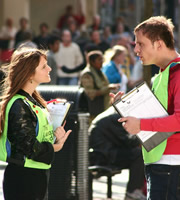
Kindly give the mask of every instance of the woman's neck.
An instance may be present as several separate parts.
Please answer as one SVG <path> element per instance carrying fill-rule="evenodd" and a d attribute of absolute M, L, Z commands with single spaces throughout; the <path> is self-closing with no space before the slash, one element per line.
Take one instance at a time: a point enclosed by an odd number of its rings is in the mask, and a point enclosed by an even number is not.
<path fill-rule="evenodd" d="M 31 97 L 34 92 L 37 86 L 38 85 L 34 85 L 36 84 L 34 83 L 29 82 L 25 84 L 24 87 L 21 88 L 26 92 L 27 92 Z"/>

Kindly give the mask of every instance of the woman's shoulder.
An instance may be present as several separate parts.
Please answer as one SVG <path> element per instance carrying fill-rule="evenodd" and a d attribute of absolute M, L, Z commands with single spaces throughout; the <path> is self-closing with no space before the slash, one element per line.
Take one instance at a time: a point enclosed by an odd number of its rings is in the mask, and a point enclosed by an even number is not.
<path fill-rule="evenodd" d="M 104 72 L 106 72 L 109 71 L 107 72 L 112 71 L 116 71 L 116 67 L 113 61 L 110 61 L 110 62 L 104 65 L 103 66 L 102 71 Z"/>
<path fill-rule="evenodd" d="M 110 62 L 104 64 L 103 67 L 108 68 L 112 68 L 116 67 L 114 61 L 110 60 L 112 61 L 108 61 Z"/>
<path fill-rule="evenodd" d="M 19 98 L 15 100 L 12 105 L 10 109 L 11 112 L 15 113 L 19 113 L 29 110 L 29 108 L 28 103 L 24 100 L 25 99 Z"/>
<path fill-rule="evenodd" d="M 37 119 L 36 115 L 35 114 L 32 109 L 31 109 L 29 104 L 24 99 L 20 98 L 18 99 L 16 99 L 13 103 L 9 109 L 9 119 L 12 123 L 12 121 L 16 123 L 18 122 L 22 122 L 22 120 L 27 120 L 36 121 Z"/>

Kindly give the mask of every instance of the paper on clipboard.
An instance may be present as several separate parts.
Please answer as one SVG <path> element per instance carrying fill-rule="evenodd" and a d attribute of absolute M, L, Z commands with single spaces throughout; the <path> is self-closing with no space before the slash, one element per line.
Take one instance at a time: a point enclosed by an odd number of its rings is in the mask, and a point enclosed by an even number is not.
<path fill-rule="evenodd" d="M 158 118 L 168 116 L 167 112 L 158 100 L 154 95 L 145 82 L 144 82 L 138 86 L 122 97 L 123 98 L 117 101 L 118 102 L 113 103 L 113 105 L 117 112 L 124 117 L 130 116 L 138 118 Z M 144 147 L 148 152 L 159 144 L 173 134 L 173 132 L 167 132 L 159 133 L 161 132 L 144 131 L 140 131 L 137 135 L 141 142 Z"/>
<path fill-rule="evenodd" d="M 47 106 L 48 110 L 50 114 L 51 119 L 53 126 L 54 132 L 56 129 L 56 128 L 62 125 L 63 125 L 63 124 L 65 120 L 66 119 L 71 107 L 72 107 L 73 102 L 68 102 L 70 101 L 63 102 L 53 101 L 47 104 Z"/>

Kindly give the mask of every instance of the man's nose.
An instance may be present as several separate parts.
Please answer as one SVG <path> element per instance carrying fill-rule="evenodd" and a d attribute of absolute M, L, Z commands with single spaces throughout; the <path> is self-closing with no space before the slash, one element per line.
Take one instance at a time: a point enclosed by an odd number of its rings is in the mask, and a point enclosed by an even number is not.
<path fill-rule="evenodd" d="M 137 45 L 135 45 L 134 50 L 135 53 L 137 54 L 139 51 L 139 49 Z"/>

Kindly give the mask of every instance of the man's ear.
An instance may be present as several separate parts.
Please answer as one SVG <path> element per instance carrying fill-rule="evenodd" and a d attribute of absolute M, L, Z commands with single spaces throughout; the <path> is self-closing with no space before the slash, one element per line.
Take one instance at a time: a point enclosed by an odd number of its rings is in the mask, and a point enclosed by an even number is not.
<path fill-rule="evenodd" d="M 157 49 L 160 50 L 162 49 L 165 44 L 164 43 L 162 40 L 157 40 L 155 43 Z"/>

